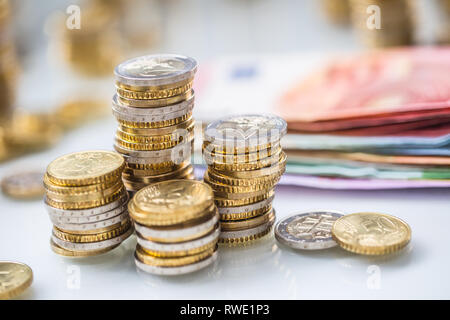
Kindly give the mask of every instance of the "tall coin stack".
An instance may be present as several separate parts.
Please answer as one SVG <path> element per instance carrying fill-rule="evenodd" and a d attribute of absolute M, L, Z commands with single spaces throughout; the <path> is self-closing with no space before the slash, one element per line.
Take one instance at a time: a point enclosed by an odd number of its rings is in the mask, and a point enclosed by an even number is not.
<path fill-rule="evenodd" d="M 8 118 L 11 112 L 17 82 L 17 78 L 19 71 L 17 57 L 15 53 L 15 48 L 13 39 L 10 28 L 11 23 L 10 8 L 8 0 L 0 0 L 0 112 L 0 122 Z"/>
<path fill-rule="evenodd" d="M 121 179 L 121 174 L 125 165 L 124 160 L 118 153 L 107 151 L 86 151 L 69 154 L 58 158 L 49 164 L 44 179 L 44 186 L 46 190 L 45 204 L 51 220 L 54 225 L 50 242 L 52 250 L 58 254 L 66 256 L 90 256 L 100 254 L 112 250 L 132 234 L 133 230 L 127 209 L 128 196 Z"/>
<path fill-rule="evenodd" d="M 178 275 L 197 271 L 211 264 L 217 257 L 217 242 L 220 232 L 218 212 L 213 200 L 213 193 L 210 187 L 202 182 L 186 180 L 171 180 L 153 184 L 138 191 L 129 203 L 128 207 L 131 217 L 134 221 L 137 235 L 137 245 L 135 255 L 135 262 L 138 270 L 148 273 L 162 275 Z"/>
<path fill-rule="evenodd" d="M 211 186 L 214 192 L 214 199 L 219 211 L 222 231 L 220 237 L 219 242 L 231 245 L 243 243 L 259 238 L 267 234 L 271 229 L 275 220 L 275 212 L 272 206 L 274 195 L 274 188 L 285 170 L 286 154 L 281 150 L 280 139 L 286 134 L 287 124 L 283 119 L 272 115 L 234 115 L 212 123 L 204 130 L 203 155 L 208 167 L 203 180 Z"/>
<path fill-rule="evenodd" d="M 194 104 L 194 93 L 192 89 L 193 78 L 197 69 L 197 63 L 194 59 L 178 55 L 163 54 L 139 57 L 124 62 L 116 67 L 115 72 L 117 93 L 113 98 L 113 113 L 119 123 L 115 139 L 115 149 L 125 157 L 126 165 L 123 174 L 123 180 L 127 190 L 133 193 L 150 184 L 155 182 L 173 179 L 194 179 L 193 170 L 190 159 L 194 134 L 194 121 L 192 117 L 192 112 Z"/>
<path fill-rule="evenodd" d="M 414 26 L 415 16 L 412 11 L 414 3 L 410 0 L 350 0 L 351 14 L 351 18 L 353 26 L 358 36 L 365 45 L 369 47 L 383 47 L 409 45 L 413 42 L 414 32 Z M 378 17 L 380 21 L 380 28 L 375 28 L 372 24 Z"/>

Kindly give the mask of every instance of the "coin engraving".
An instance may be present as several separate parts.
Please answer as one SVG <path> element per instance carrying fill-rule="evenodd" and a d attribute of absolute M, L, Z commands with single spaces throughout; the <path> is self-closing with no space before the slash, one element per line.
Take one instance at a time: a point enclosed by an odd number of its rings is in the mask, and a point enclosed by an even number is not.
<path fill-rule="evenodd" d="M 26 265 L 21 263 L 11 262 L 4 262 L 0 262 L 0 298 L 11 298 L 19 294 L 28 287 L 31 283 L 33 276 L 31 268 Z"/>

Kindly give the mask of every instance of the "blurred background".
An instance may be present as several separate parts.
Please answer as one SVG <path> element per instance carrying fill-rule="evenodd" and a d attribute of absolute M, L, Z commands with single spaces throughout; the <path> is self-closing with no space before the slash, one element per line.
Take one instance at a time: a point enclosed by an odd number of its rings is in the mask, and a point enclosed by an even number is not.
<path fill-rule="evenodd" d="M 127 58 L 154 53 L 177 53 L 194 57 L 200 63 L 195 85 L 196 95 L 195 119 L 204 123 L 230 113 L 272 112 L 283 116 L 289 123 L 289 134 L 285 142 L 289 162 L 286 175 L 280 183 L 310 187 L 343 189 L 448 188 L 450 184 L 449 156 L 450 84 L 450 0 L 306 0 L 298 1 L 276 0 L 44 0 L 0 0 L 0 159 L 8 169 L 15 160 L 28 167 L 29 162 L 42 171 L 51 159 L 61 154 L 95 146 L 111 149 L 115 125 L 110 110 L 110 101 L 114 91 L 113 69 L 116 65 Z M 201 155 L 195 161 L 201 169 Z M 37 153 L 43 156 L 27 157 Z"/>

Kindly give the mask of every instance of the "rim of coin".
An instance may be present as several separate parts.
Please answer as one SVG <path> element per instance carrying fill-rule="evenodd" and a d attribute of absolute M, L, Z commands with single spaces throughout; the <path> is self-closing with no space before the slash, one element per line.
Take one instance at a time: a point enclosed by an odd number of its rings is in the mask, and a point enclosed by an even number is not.
<path fill-rule="evenodd" d="M 178 88 L 183 87 L 183 86 L 193 82 L 194 78 L 191 78 L 177 82 L 174 82 L 166 85 L 152 86 L 135 86 L 129 85 L 122 83 L 116 81 L 115 84 L 116 88 L 121 88 L 126 89 L 131 91 L 146 92 L 157 92 L 174 90 L 181 90 Z M 179 91 L 174 92 L 179 94 Z M 147 98 L 150 99 L 152 98 Z"/>
<path fill-rule="evenodd" d="M 208 141 L 220 146 L 249 147 L 268 143 L 278 141 L 287 133 L 287 126 L 286 121 L 279 117 L 271 114 L 239 114 L 229 116 L 213 122 L 207 126 L 204 132 L 204 140 Z"/>
<path fill-rule="evenodd" d="M 134 191 L 136 192 L 143 188 L 155 183 L 165 181 L 169 179 L 163 178 L 150 178 L 146 179 L 146 182 L 141 182 L 127 181 L 124 177 L 124 183 L 128 191 Z M 179 175 L 173 176 L 170 180 L 174 179 L 183 180 L 195 180 L 195 176 L 194 176 L 192 168 L 189 169 L 189 170 Z"/>
<path fill-rule="evenodd" d="M 195 95 L 191 95 L 188 99 L 176 104 L 172 104 L 160 107 L 148 108 L 144 108 L 136 106 L 127 105 L 120 101 L 118 96 L 119 95 L 115 94 L 112 99 L 113 109 L 114 110 L 121 114 L 148 116 L 160 115 L 168 113 L 178 112 L 189 108 L 189 106 L 193 105 L 195 100 Z"/>
<path fill-rule="evenodd" d="M 212 152 L 208 150 L 210 145 L 207 147 L 202 146 L 202 155 L 207 163 L 208 164 L 213 162 L 237 164 L 242 163 L 249 163 L 266 159 L 271 157 L 275 157 L 281 153 L 282 149 L 280 144 L 268 148 L 249 152 L 237 153 L 222 153 Z"/>
<path fill-rule="evenodd" d="M 194 138 L 193 132 L 189 132 L 186 136 L 180 136 L 179 139 L 174 140 L 170 141 L 150 143 L 151 142 L 140 142 L 138 143 L 134 142 L 130 142 L 122 139 L 116 135 L 115 140 L 115 145 L 117 145 L 130 150 L 141 151 L 152 151 L 165 150 L 170 149 L 180 144 L 188 142 L 192 142 Z"/>
<path fill-rule="evenodd" d="M 98 255 L 106 253 L 118 247 L 121 244 L 117 244 L 107 248 L 98 250 L 90 251 L 77 251 L 67 250 L 59 246 L 55 243 L 53 241 L 51 237 L 50 240 L 50 246 L 53 252 L 59 255 L 66 257 L 75 258 L 79 258 Z"/>
<path fill-rule="evenodd" d="M 80 201 L 85 202 L 94 200 L 98 200 L 105 197 L 108 197 L 116 193 L 123 188 L 123 183 L 120 178 L 113 180 L 114 184 L 110 186 L 105 189 L 94 190 L 82 193 L 64 193 L 56 192 L 46 189 L 46 194 L 47 198 L 54 201 L 71 202 L 76 202 Z"/>
<path fill-rule="evenodd" d="M 148 265 L 140 261 L 135 253 L 135 263 L 137 268 L 142 271 L 146 273 L 154 274 L 158 275 L 171 276 L 181 275 L 198 271 L 210 265 L 217 260 L 218 255 L 217 250 L 213 254 L 205 259 L 198 262 L 183 266 L 175 267 L 159 267 Z"/>
<path fill-rule="evenodd" d="M 70 233 L 82 232 L 85 233 L 100 233 L 97 231 L 102 229 L 110 227 L 123 222 L 122 221 L 129 219 L 128 212 L 126 206 L 124 211 L 117 215 L 103 220 L 97 221 L 90 223 L 64 223 L 50 217 L 51 222 L 58 228 L 65 232 Z"/>
<path fill-rule="evenodd" d="M 120 224 L 116 228 L 106 231 L 98 233 L 90 234 L 78 234 L 68 233 L 59 229 L 54 226 L 52 231 L 53 235 L 62 240 L 75 243 L 85 243 L 96 242 L 110 239 L 120 235 L 128 230 L 131 226 L 131 221 L 129 218 L 126 223 Z"/>
<path fill-rule="evenodd" d="M 125 166 L 124 158 L 116 152 L 100 150 L 95 150 L 91 151 L 84 151 L 67 154 L 52 161 L 47 168 L 47 175 L 50 181 L 54 184 L 64 186 L 78 186 L 95 184 L 104 182 L 115 176 L 119 176 Z"/>
<path fill-rule="evenodd" d="M 114 73 L 117 82 L 133 86 L 148 87 L 165 85 L 174 83 L 193 78 L 197 69 L 197 64 L 196 60 L 190 57 L 174 54 L 159 54 L 155 55 L 150 55 L 133 58 L 125 61 L 120 64 L 115 68 Z M 164 71 L 163 67 L 167 68 Z"/>
<path fill-rule="evenodd" d="M 102 183 L 94 184 L 86 186 L 75 187 L 71 186 L 72 187 L 66 186 L 61 186 L 53 184 L 48 178 L 46 173 L 43 178 L 43 184 L 45 191 L 53 194 L 68 195 L 80 195 L 99 192 L 106 190 L 116 185 L 120 182 L 120 175 L 116 177 Z"/>
<path fill-rule="evenodd" d="M 251 178 L 237 178 L 228 176 L 227 172 L 223 173 L 218 172 L 209 168 L 208 169 L 208 177 L 212 182 L 226 185 L 231 186 L 245 187 L 262 184 L 267 184 L 273 182 L 278 182 L 282 175 L 286 171 L 284 165 L 279 165 L 274 172 L 270 175 L 253 177 Z"/>
<path fill-rule="evenodd" d="M 119 199 L 105 205 L 88 209 L 62 209 L 53 207 L 46 202 L 46 198 L 44 198 L 44 203 L 49 214 L 50 214 L 56 217 L 65 217 L 67 216 L 75 218 L 80 218 L 99 215 L 114 210 L 124 204 L 128 202 L 129 197 L 127 192 L 124 191 Z"/>
<path fill-rule="evenodd" d="M 161 253 L 168 253 L 187 252 L 206 245 L 217 240 L 219 236 L 221 228 L 219 224 L 216 224 L 216 228 L 206 235 L 199 238 L 178 243 L 160 243 L 144 239 L 138 236 L 137 239 L 138 244 L 143 248 L 147 250 L 156 252 Z"/>
<path fill-rule="evenodd" d="M 141 175 L 137 176 L 138 175 L 128 174 L 128 173 L 123 175 L 124 182 L 132 183 L 136 183 L 149 184 L 160 181 L 176 179 L 178 177 L 182 177 L 193 172 L 193 166 L 188 161 L 185 166 L 170 172 L 145 176 Z"/>
<path fill-rule="evenodd" d="M 27 171 L 25 172 L 19 172 L 8 175 L 2 178 L 1 183 L 1 188 L 3 193 L 11 198 L 24 200 L 27 199 L 35 199 L 44 196 L 45 192 L 43 185 L 43 181 L 44 173 L 40 171 Z"/>
<path fill-rule="evenodd" d="M 275 218 L 275 211 L 271 206 L 267 211 L 258 216 L 242 220 L 228 221 L 221 221 L 221 229 L 225 232 L 230 231 L 234 231 L 247 230 L 262 225 Z"/>
<path fill-rule="evenodd" d="M 148 157 L 137 155 L 139 156 L 133 155 L 134 156 L 123 155 L 126 160 L 128 166 L 146 166 L 158 168 L 162 166 L 172 165 L 174 164 L 176 165 L 191 159 L 191 149 L 190 152 L 181 152 L 181 154 L 177 154 L 174 152 L 168 156 L 154 157 Z M 190 148 L 192 149 L 192 144 Z"/>
<path fill-rule="evenodd" d="M 203 178 L 204 182 L 211 186 L 215 193 L 225 192 L 229 194 L 234 193 L 244 194 L 249 193 L 263 191 L 274 187 L 279 180 L 281 176 L 274 177 L 270 180 L 248 185 L 234 185 L 226 184 L 221 182 L 217 182 L 211 179 L 207 170 Z"/>
<path fill-rule="evenodd" d="M 189 105 L 184 109 L 168 113 L 158 114 L 144 115 L 135 113 L 131 114 L 123 113 L 117 111 L 116 109 L 112 108 L 112 112 L 116 119 L 124 122 L 143 123 L 160 123 L 172 121 L 183 117 L 186 121 L 187 118 L 186 115 L 191 114 L 194 106 L 193 104 Z"/>
<path fill-rule="evenodd" d="M 268 234 L 271 230 L 275 222 L 276 217 L 275 210 L 274 212 L 273 218 L 265 223 L 253 228 L 248 229 L 244 230 L 234 231 L 222 231 L 219 238 L 219 243 L 231 245 L 246 243 L 263 237 Z"/>
<path fill-rule="evenodd" d="M 213 254 L 217 247 L 217 245 L 206 250 L 198 253 L 186 256 L 179 257 L 165 258 L 154 256 L 145 252 L 143 248 L 137 243 L 135 254 L 139 259 L 141 261 L 146 264 L 155 266 L 164 267 L 174 267 L 186 265 L 198 262 L 205 259 Z"/>
<path fill-rule="evenodd" d="M 193 126 L 195 126 L 195 122 L 192 117 L 182 122 L 171 126 L 160 128 L 132 128 L 121 125 L 119 125 L 118 130 L 133 135 L 151 136 L 172 135 L 180 130 L 187 130 Z"/>
<path fill-rule="evenodd" d="M 275 238 L 281 243 L 294 249 L 313 250 L 318 250 L 331 248 L 337 246 L 337 244 L 333 239 L 331 234 L 332 222 L 322 227 L 318 230 L 318 238 L 316 238 L 305 230 L 299 228 L 302 226 L 297 227 L 290 231 L 289 229 L 293 228 L 292 225 L 296 220 L 304 218 L 309 218 L 313 219 L 317 216 L 330 216 L 333 222 L 342 217 L 344 213 L 332 210 L 315 210 L 305 212 L 295 213 L 279 221 L 274 228 Z M 304 227 L 314 227 L 309 224 Z M 293 231 L 298 232 L 298 234 L 294 234 Z M 319 225 L 322 220 L 319 219 Z M 308 232 L 312 230 L 311 228 Z"/>
<path fill-rule="evenodd" d="M 202 236 L 212 231 L 214 226 L 216 225 L 219 220 L 219 216 L 216 212 L 212 217 L 207 219 L 207 220 L 189 227 L 171 228 L 170 229 L 160 228 L 159 229 L 145 226 L 135 222 L 135 229 L 137 233 L 146 240 L 163 243 L 164 242 L 179 242 L 191 240 Z"/>
<path fill-rule="evenodd" d="M 119 125 L 131 128 L 146 128 L 150 129 L 163 128 L 173 126 L 181 123 L 186 121 L 191 118 L 192 118 L 192 109 L 190 112 L 183 114 L 180 116 L 176 118 L 166 120 L 158 121 L 147 122 L 141 121 L 135 122 L 137 121 L 130 121 L 126 120 L 116 117 L 116 119 L 119 124 Z"/>
<path fill-rule="evenodd" d="M 73 216 L 60 215 L 56 215 L 52 212 L 48 212 L 51 221 L 58 221 L 58 223 L 77 224 L 92 223 L 100 221 L 109 219 L 117 216 L 127 210 L 127 204 L 125 203 L 109 211 L 95 215 Z"/>
<path fill-rule="evenodd" d="M 230 206 L 218 207 L 219 214 L 227 214 L 231 215 L 245 213 L 245 212 L 249 212 L 263 208 L 271 204 L 274 198 L 274 194 L 273 194 L 269 196 L 269 197 L 258 202 L 246 205 L 238 206 Z"/>
<path fill-rule="evenodd" d="M 187 156 L 187 154 L 191 155 L 192 141 L 185 140 L 175 146 L 171 148 L 161 150 L 147 151 L 142 151 L 129 149 L 125 147 L 115 144 L 114 145 L 115 150 L 120 153 L 131 157 L 138 158 L 155 158 L 161 162 L 166 161 L 175 161 L 178 159 L 185 159 Z"/>
<path fill-rule="evenodd" d="M 182 102 L 189 99 L 195 95 L 195 90 L 191 89 L 179 95 L 171 97 L 159 99 L 148 100 L 138 99 L 134 99 L 118 96 L 118 101 L 122 104 L 134 108 L 141 108 L 145 109 L 166 107 L 170 105 L 174 105 Z"/>
<path fill-rule="evenodd" d="M 116 91 L 119 96 L 126 98 L 136 99 L 143 100 L 154 100 L 168 98 L 176 96 L 184 93 L 191 89 L 193 84 L 193 78 L 183 81 L 169 85 L 164 85 L 156 87 L 147 87 L 129 86 L 116 82 Z"/>
<path fill-rule="evenodd" d="M 243 163 L 220 163 L 216 161 L 211 163 L 207 163 L 209 167 L 214 169 L 217 171 L 231 172 L 229 173 L 231 174 L 239 172 L 255 171 L 261 169 L 268 168 L 272 168 L 273 166 L 277 166 L 280 162 L 284 163 L 284 158 L 288 156 L 282 151 L 281 153 L 270 157 L 258 160 L 258 161 Z"/>
<path fill-rule="evenodd" d="M 359 254 L 366 255 L 377 255 L 390 254 L 403 248 L 411 241 L 411 228 L 406 222 L 392 215 L 382 213 L 366 212 L 359 212 L 345 215 L 334 222 L 332 229 L 332 233 L 333 239 L 337 242 L 339 246 L 348 251 Z"/>
<path fill-rule="evenodd" d="M 260 154 L 266 157 L 270 156 L 271 150 L 273 149 L 277 151 L 281 146 L 280 140 L 275 141 L 266 143 L 267 142 L 263 141 L 259 144 L 253 145 L 232 143 L 228 144 L 222 144 L 223 142 L 219 140 L 219 144 L 215 144 L 215 142 L 203 141 L 202 146 L 202 150 L 204 154 L 210 158 L 220 159 L 220 157 L 230 159 L 236 163 L 240 163 L 235 159 L 239 159 L 245 156 L 251 156 Z"/>
<path fill-rule="evenodd" d="M 31 268 L 27 265 L 23 263 L 19 262 L 9 261 L 0 261 L 0 283 L 2 284 L 0 287 L 0 299 L 10 299 L 18 296 L 24 292 L 31 285 L 33 281 L 33 272 Z"/>
<path fill-rule="evenodd" d="M 164 143 L 174 141 L 180 141 L 186 139 L 190 135 L 194 135 L 194 124 L 192 123 L 191 125 L 185 128 L 176 129 L 175 131 L 166 135 L 145 135 L 130 133 L 124 131 L 119 128 L 116 131 L 116 136 L 118 139 L 133 143 L 148 143 L 152 144 L 157 143 Z"/>
<path fill-rule="evenodd" d="M 274 190 L 274 188 L 270 188 L 270 189 L 247 193 L 237 193 L 217 192 L 213 191 L 214 193 L 214 199 L 217 206 L 236 206 L 245 205 L 257 202 L 267 198 Z"/>
<path fill-rule="evenodd" d="M 66 250 L 73 251 L 95 251 L 108 248 L 116 245 L 121 243 L 129 237 L 134 231 L 133 227 L 130 227 L 127 231 L 120 235 L 116 237 L 106 240 L 94 242 L 86 243 L 75 243 L 62 240 L 58 238 L 52 233 L 52 239 L 54 243 Z"/>
<path fill-rule="evenodd" d="M 132 202 L 140 212 L 133 212 L 133 217 L 140 218 L 157 217 L 163 218 L 181 214 L 186 215 L 187 209 L 194 215 L 198 214 L 202 215 L 204 210 L 208 208 L 213 202 L 213 193 L 211 188 L 203 182 L 188 180 L 172 180 L 159 182 L 138 191 L 130 202 Z"/>

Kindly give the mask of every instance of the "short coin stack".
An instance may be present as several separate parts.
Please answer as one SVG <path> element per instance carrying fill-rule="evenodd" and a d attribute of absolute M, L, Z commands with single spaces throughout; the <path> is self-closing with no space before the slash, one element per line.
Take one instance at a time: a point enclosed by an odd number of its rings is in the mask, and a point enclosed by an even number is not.
<path fill-rule="evenodd" d="M 236 115 L 214 122 L 207 126 L 204 133 L 203 155 L 208 167 L 203 180 L 212 187 L 216 204 L 219 211 L 222 231 L 219 242 L 233 245 L 247 242 L 261 237 L 267 234 L 271 229 L 275 220 L 275 212 L 272 206 L 274 195 L 274 188 L 285 170 L 286 156 L 280 145 L 280 139 L 285 135 L 287 128 L 286 122 L 281 118 L 271 115 Z"/>
<path fill-rule="evenodd" d="M 369 47 L 383 47 L 408 45 L 412 43 L 414 34 L 413 28 L 415 19 L 413 8 L 413 1 L 405 0 L 350 0 L 351 10 L 351 15 L 352 23 L 356 32 L 363 43 Z M 380 22 L 379 29 L 376 24 L 377 18 Z"/>
<path fill-rule="evenodd" d="M 220 231 L 218 212 L 213 200 L 213 192 L 209 186 L 199 181 L 183 180 L 171 180 L 153 184 L 138 191 L 128 205 L 130 216 L 134 220 L 138 243 L 135 254 L 135 262 L 138 270 L 148 273 L 162 275 L 175 275 L 193 272 L 201 269 L 212 263 L 217 257 L 217 243 Z"/>
<path fill-rule="evenodd" d="M 51 240 L 51 246 L 54 252 L 66 256 L 89 256 L 103 253 L 112 250 L 132 234 L 133 230 L 127 210 L 128 195 L 120 178 L 125 165 L 124 160 L 118 153 L 107 151 L 85 151 L 69 154 L 58 158 L 49 164 L 44 179 L 44 186 L 46 190 L 45 204 L 51 220 L 54 225 Z"/>
<path fill-rule="evenodd" d="M 139 57 L 124 62 L 115 68 L 117 94 L 113 98 L 113 113 L 119 123 L 115 139 L 115 149 L 125 157 L 126 165 L 123 175 L 123 181 L 128 191 L 135 192 L 148 185 L 155 182 L 173 179 L 194 179 L 193 170 L 190 160 L 193 138 L 194 121 L 192 117 L 192 112 L 194 104 L 194 93 L 192 89 L 192 82 L 198 65 L 194 59 L 177 55 L 164 54 Z"/>

